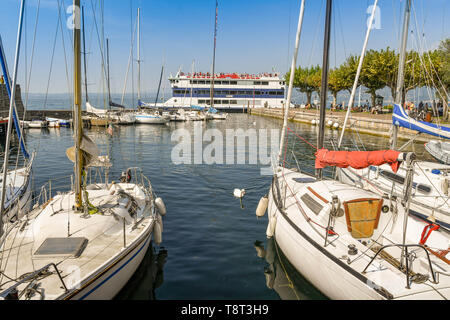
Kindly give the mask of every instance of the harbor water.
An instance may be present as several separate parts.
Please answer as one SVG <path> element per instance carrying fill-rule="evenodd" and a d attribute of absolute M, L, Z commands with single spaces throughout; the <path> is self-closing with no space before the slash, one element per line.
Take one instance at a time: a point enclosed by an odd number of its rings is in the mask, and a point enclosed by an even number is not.
<path fill-rule="evenodd" d="M 85 133 L 99 145 L 102 154 L 109 155 L 113 166 L 109 173 L 110 180 L 118 180 L 122 172 L 129 167 L 141 167 L 145 175 L 150 178 L 156 194 L 164 200 L 168 212 L 164 218 L 163 241 L 160 246 L 153 245 L 137 272 L 116 299 L 157 299 L 161 300 L 184 299 L 327 299 L 292 269 L 274 243 L 266 240 L 267 215 L 257 219 L 255 212 L 259 199 L 267 193 L 271 182 L 271 176 L 261 173 L 271 165 L 250 162 L 249 147 L 243 148 L 235 147 L 234 157 L 245 154 L 246 163 L 228 162 L 210 164 L 203 162 L 195 164 L 195 133 L 214 129 L 225 137 L 227 130 L 281 130 L 281 120 L 241 114 L 229 114 L 226 121 L 172 122 L 167 125 L 145 125 L 115 126 L 111 134 L 104 128 L 88 128 Z M 73 172 L 73 164 L 66 157 L 65 150 L 73 145 L 73 131 L 69 128 L 51 129 L 29 129 L 25 131 L 28 150 L 36 150 L 33 186 L 36 191 L 50 179 L 70 176 Z M 313 172 L 314 148 L 291 133 L 288 142 L 295 152 L 286 155 L 286 161 L 302 170 Z M 176 132 L 190 133 L 192 137 L 192 163 L 174 164 L 173 150 L 180 142 L 173 138 Z M 368 135 L 348 134 L 343 145 L 350 145 L 355 142 L 364 142 L 365 149 L 372 150 L 387 147 L 387 139 Z M 317 137 L 317 127 L 298 123 L 289 123 L 291 130 L 314 145 Z M 325 140 L 329 149 L 337 139 L 340 131 L 327 129 Z M 410 147 L 421 157 L 428 158 L 422 144 L 415 144 Z M 54 192 L 66 190 L 71 185 L 55 182 L 52 186 Z M 242 200 L 233 197 L 234 188 L 245 189 L 246 193 Z M 203 150 L 210 143 L 204 141 Z M 326 170 L 327 175 L 332 175 L 332 170 Z"/>

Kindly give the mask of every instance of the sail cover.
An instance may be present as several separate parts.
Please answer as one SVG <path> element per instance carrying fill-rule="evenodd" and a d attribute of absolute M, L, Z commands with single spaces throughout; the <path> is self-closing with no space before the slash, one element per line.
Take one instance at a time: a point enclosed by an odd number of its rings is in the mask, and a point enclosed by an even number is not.
<path fill-rule="evenodd" d="M 372 165 L 377 166 L 388 163 L 396 174 L 399 167 L 402 153 L 397 151 L 391 150 L 369 151 L 330 151 L 327 149 L 321 149 L 316 152 L 315 169 L 322 169 L 328 166 L 334 166 L 342 168 L 351 167 L 355 169 L 362 169 Z"/>
<path fill-rule="evenodd" d="M 399 105 L 395 103 L 394 110 L 392 120 L 395 126 L 399 126 L 420 132 L 443 138 L 450 139 L 450 127 L 441 126 L 431 123 L 417 120 L 409 117 L 405 110 Z"/>

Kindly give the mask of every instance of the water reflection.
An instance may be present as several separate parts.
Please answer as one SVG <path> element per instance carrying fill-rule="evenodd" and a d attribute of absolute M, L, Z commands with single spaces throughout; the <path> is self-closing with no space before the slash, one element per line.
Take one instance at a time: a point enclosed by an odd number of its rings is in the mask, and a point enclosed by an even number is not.
<path fill-rule="evenodd" d="M 151 243 L 145 256 L 142 262 L 132 277 L 126 285 L 115 298 L 118 300 L 157 300 L 156 291 L 164 282 L 164 276 L 163 269 L 168 255 L 167 251 L 164 247 L 160 247 L 157 253 L 152 243 Z"/>
<path fill-rule="evenodd" d="M 264 272 L 267 288 L 273 290 L 277 293 L 281 300 L 322 300 L 327 299 L 323 294 L 316 289 L 294 268 L 283 254 L 277 245 L 275 239 L 268 239 L 266 243 L 266 249 L 261 241 L 255 241 L 254 246 L 257 252 L 258 257 L 265 260 L 268 265 L 264 268 Z"/>

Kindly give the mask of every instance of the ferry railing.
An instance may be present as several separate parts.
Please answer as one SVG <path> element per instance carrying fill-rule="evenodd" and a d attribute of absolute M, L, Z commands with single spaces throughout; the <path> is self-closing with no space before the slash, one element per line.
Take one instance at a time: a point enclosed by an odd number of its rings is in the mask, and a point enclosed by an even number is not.
<path fill-rule="evenodd" d="M 433 279 L 432 283 L 437 284 L 439 282 L 433 269 L 433 268 L 429 253 L 423 245 L 417 244 L 391 244 L 380 247 L 376 253 L 362 272 L 364 274 L 369 266 L 370 266 L 378 255 L 385 249 L 391 247 L 399 247 L 405 249 L 405 270 L 402 270 L 401 265 L 399 266 L 400 271 L 405 271 L 406 277 L 406 288 L 409 289 L 412 281 L 410 281 L 411 276 L 410 275 L 410 267 L 409 265 L 410 253 L 408 253 L 408 248 L 412 247 L 416 247 L 424 250 L 426 254 L 431 274 Z"/>

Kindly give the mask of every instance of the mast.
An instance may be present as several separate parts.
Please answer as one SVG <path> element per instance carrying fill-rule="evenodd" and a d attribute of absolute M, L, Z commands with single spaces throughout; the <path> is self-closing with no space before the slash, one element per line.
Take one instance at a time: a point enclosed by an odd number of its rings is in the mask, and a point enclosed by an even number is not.
<path fill-rule="evenodd" d="M 399 66 L 397 80 L 397 85 L 394 103 L 400 105 L 402 108 L 404 101 L 402 101 L 403 94 L 404 78 L 404 72 L 406 57 L 406 49 L 408 36 L 409 24 L 411 9 L 411 4 L 412 0 L 407 0 L 405 7 L 404 20 L 402 34 L 402 38 L 400 48 L 399 62 Z M 391 149 L 397 149 L 397 142 L 398 126 L 393 123 L 392 126 L 390 141 Z"/>
<path fill-rule="evenodd" d="M 345 131 L 347 124 L 353 105 L 357 87 L 358 87 L 358 83 L 366 50 L 367 45 L 372 28 L 373 21 L 377 6 L 378 0 L 375 0 L 374 3 L 373 8 L 369 22 L 368 28 L 365 39 L 361 55 L 360 57 L 356 75 L 353 86 L 350 98 L 348 105 L 346 114 L 343 126 L 339 140 L 338 145 L 338 150 L 341 146 L 342 142 Z M 360 95 L 359 98 L 360 100 Z"/>
<path fill-rule="evenodd" d="M 84 164 L 83 163 L 83 154 L 81 149 L 82 135 L 81 102 L 82 99 L 81 94 L 82 81 L 81 80 L 81 53 L 80 49 L 81 45 L 80 40 L 80 31 L 79 27 L 80 23 L 80 17 L 78 8 L 80 7 L 80 0 L 74 0 L 74 53 L 74 129 L 75 133 L 74 138 L 76 155 L 75 156 L 75 208 L 80 211 L 82 207 L 82 172 Z"/>
<path fill-rule="evenodd" d="M 277 161 L 277 167 L 280 163 L 282 153 L 284 149 L 285 139 L 285 134 L 287 126 L 287 122 L 291 100 L 292 95 L 295 72 L 297 61 L 300 39 L 302 27 L 305 3 L 305 0 L 302 0 L 300 10 L 296 38 L 294 53 L 291 66 L 290 75 L 289 81 L 288 92 L 285 104 L 285 110 L 283 126 L 281 133 L 280 148 Z"/>
<path fill-rule="evenodd" d="M 189 107 L 192 107 L 192 103 L 193 91 L 193 80 L 191 83 L 191 85 L 190 100 Z M 192 69 L 191 73 L 192 75 L 192 81 L 194 78 L 195 66 L 194 68 L 195 63 L 195 60 L 193 60 L 192 65 Z"/>
<path fill-rule="evenodd" d="M 85 26 L 84 9 L 84 5 L 82 8 L 82 18 L 83 36 L 83 48 L 84 62 L 84 66 L 85 84 L 85 90 L 86 102 L 90 101 L 89 100 L 88 96 L 87 79 L 87 66 L 86 55 L 85 36 Z"/>
<path fill-rule="evenodd" d="M 2 183 L 2 188 L 0 204 L 0 236 L 3 232 L 3 214 L 6 195 L 6 179 L 8 168 L 9 151 L 12 127 L 14 108 L 15 104 L 16 86 L 18 69 L 18 65 L 20 53 L 20 45 L 22 32 L 23 18 L 24 14 L 25 0 L 22 0 L 21 3 L 19 23 L 18 30 L 16 46 L 15 60 L 13 78 L 12 86 L 10 87 L 11 93 L 10 99 L 9 116 L 7 132 L 7 136 L 5 150 L 5 155 L 3 168 Z M 5 81 L 9 80 L 8 78 L 8 74 L 4 75 Z M 2 60 L 6 58 L 3 57 Z"/>
<path fill-rule="evenodd" d="M 107 37 L 106 41 L 107 49 L 107 77 L 108 95 L 109 104 L 111 107 L 112 98 L 111 100 L 110 83 L 110 67 L 109 50 L 109 40 Z"/>
<path fill-rule="evenodd" d="M 325 25 L 324 44 L 323 58 L 322 73 L 321 92 L 320 113 L 319 132 L 317 146 L 318 150 L 323 149 L 325 123 L 326 107 L 327 100 L 328 82 L 329 56 L 330 38 L 331 21 L 332 5 L 332 0 L 327 0 Z M 316 169 L 316 175 L 319 180 L 321 180 L 323 175 L 322 169 Z"/>
<path fill-rule="evenodd" d="M 163 64 L 161 71 L 159 82 L 157 93 L 155 101 L 155 108 L 156 108 L 157 103 L 159 95 L 161 85 L 162 81 L 162 79 L 164 71 L 164 66 Z"/>
<path fill-rule="evenodd" d="M 140 82 L 140 76 L 141 78 L 140 71 L 140 66 L 141 62 L 140 57 L 140 8 L 138 8 L 138 16 L 137 27 L 138 31 L 137 32 L 137 46 L 138 52 L 137 56 L 138 70 L 138 105 L 140 106 L 141 101 Z"/>
<path fill-rule="evenodd" d="M 2 40 L 0 35 L 0 62 L 2 69 L 7 92 L 10 99 L 11 97 L 11 81 L 7 64 L 6 56 L 4 52 Z M 19 122 L 19 119 L 16 108 L 15 102 L 14 100 L 13 112 L 13 116 L 14 124 L 20 143 L 20 147 L 25 158 L 27 159 L 31 158 L 29 154 L 24 143 L 22 129 Z"/>
<path fill-rule="evenodd" d="M 213 54 L 212 73 L 211 89 L 210 94 L 210 105 L 213 109 L 214 105 L 214 91 L 215 71 L 215 65 L 216 45 L 217 30 L 218 14 L 218 0 L 216 0 L 215 22 L 214 37 L 214 45 Z"/>

